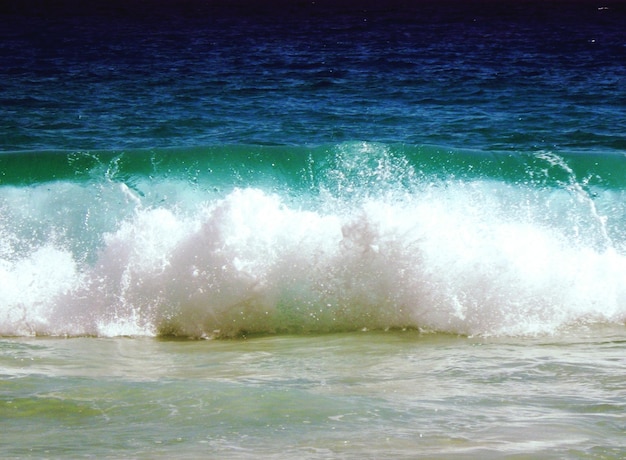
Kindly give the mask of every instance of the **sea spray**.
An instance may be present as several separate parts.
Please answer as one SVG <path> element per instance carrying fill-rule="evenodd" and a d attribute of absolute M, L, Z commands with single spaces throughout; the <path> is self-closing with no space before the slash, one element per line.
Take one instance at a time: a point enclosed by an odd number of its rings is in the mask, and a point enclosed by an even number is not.
<path fill-rule="evenodd" d="M 620 174 L 575 155 L 454 152 L 438 153 L 437 149 L 355 142 L 310 149 L 253 147 L 185 150 L 167 155 L 144 152 L 88 154 L 86 162 L 58 152 L 46 157 L 56 165 L 54 174 L 24 183 L 6 183 L 0 190 L 2 218 L 0 333 L 7 335 L 170 335 L 188 337 L 220 337 L 254 333 L 300 333 L 371 329 L 410 328 L 473 335 L 507 335 L 553 333 L 564 328 L 596 322 L 623 323 L 626 318 L 625 208 Z M 619 158 L 608 156 L 606 162 L 620 162 Z"/>

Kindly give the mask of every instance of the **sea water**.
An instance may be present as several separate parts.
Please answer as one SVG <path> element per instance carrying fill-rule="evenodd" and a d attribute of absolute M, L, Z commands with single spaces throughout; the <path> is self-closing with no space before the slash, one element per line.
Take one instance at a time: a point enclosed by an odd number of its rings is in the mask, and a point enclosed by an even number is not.
<path fill-rule="evenodd" d="M 626 130 L 624 4 L 617 2 L 338 2 L 76 2 L 65 0 L 51 4 L 9 1 L 0 8 L 0 150 L 0 453 L 1 457 L 224 458 L 622 458 L 624 454 L 626 382 Z"/>
<path fill-rule="evenodd" d="M 0 348 L 3 373 L 2 424 L 2 452 L 4 458 L 355 458 L 623 458 L 624 446 L 623 328 L 600 328 L 548 338 L 468 338 L 455 335 L 408 332 L 372 332 L 319 335 L 274 335 L 247 340 L 197 341 L 167 341 L 148 338 L 4 339 Z"/>

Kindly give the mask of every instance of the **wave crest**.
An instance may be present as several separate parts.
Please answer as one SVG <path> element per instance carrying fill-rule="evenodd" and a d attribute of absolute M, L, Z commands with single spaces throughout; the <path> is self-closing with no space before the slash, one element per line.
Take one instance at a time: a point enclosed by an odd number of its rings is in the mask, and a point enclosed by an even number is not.
<path fill-rule="evenodd" d="M 306 187 L 279 180 L 283 173 L 270 174 L 281 164 L 262 160 L 267 167 L 253 183 L 219 191 L 185 178 L 116 174 L 91 183 L 64 181 L 1 188 L 0 206 L 3 216 L 0 231 L 0 335 L 172 335 L 188 337 L 235 336 L 246 333 L 315 332 L 369 329 L 412 328 L 472 335 L 505 335 L 553 333 L 573 325 L 600 322 L 623 324 L 626 320 L 626 244 L 623 191 L 613 188 L 592 192 L 590 182 L 561 157 L 543 153 L 523 181 L 469 174 L 459 177 L 445 166 L 433 171 L 387 147 L 361 143 L 346 143 L 320 158 L 301 160 L 289 174 L 306 176 Z M 472 163 L 479 169 L 484 157 Z M 466 156 L 454 169 L 471 160 Z"/>

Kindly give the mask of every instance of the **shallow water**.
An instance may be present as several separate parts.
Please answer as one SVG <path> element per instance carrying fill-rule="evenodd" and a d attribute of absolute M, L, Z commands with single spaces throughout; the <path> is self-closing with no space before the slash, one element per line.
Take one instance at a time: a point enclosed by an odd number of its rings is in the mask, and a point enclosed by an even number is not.
<path fill-rule="evenodd" d="M 172 341 L 152 339 L 2 339 L 1 346 L 3 440 L 0 447 L 2 458 L 33 457 L 196 458 L 200 457 L 241 458 L 379 458 L 383 456 L 402 458 L 622 458 L 625 452 L 623 437 L 626 425 L 624 372 L 626 368 L 624 328 L 600 328 L 554 338 L 530 339 L 480 339 L 409 331 L 298 336 L 276 336 L 214 341 Z"/>

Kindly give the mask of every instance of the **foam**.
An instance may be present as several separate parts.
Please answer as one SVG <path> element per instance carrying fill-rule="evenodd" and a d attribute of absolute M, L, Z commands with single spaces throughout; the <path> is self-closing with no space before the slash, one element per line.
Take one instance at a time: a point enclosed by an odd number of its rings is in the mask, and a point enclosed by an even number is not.
<path fill-rule="evenodd" d="M 0 261 L 0 334 L 7 335 L 29 335 L 37 333 L 46 333 L 51 327 L 50 321 L 54 306 L 54 299 L 65 294 L 81 282 L 81 276 L 78 271 L 76 263 L 70 253 L 51 246 L 44 246 L 34 251 L 29 255 L 14 262 L 4 259 Z"/>
<path fill-rule="evenodd" d="M 445 181 L 397 191 L 389 188 L 378 193 L 343 192 L 333 195 L 325 191 L 303 197 L 301 207 L 293 196 L 251 187 L 236 188 L 216 198 L 183 182 L 158 185 L 172 197 L 165 202 L 111 182 L 96 194 L 82 195 L 88 213 L 110 212 L 93 224 L 63 232 L 62 218 L 43 233 L 29 232 L 30 240 L 23 237 L 24 218 L 17 227 L 4 220 L 0 261 L 0 333 L 7 335 L 176 335 L 188 337 L 232 336 L 244 333 L 311 332 L 370 329 L 411 328 L 475 335 L 551 334 L 575 325 L 603 322 L 623 324 L 626 320 L 626 259 L 622 245 L 606 232 L 607 217 L 575 194 L 583 191 L 537 189 L 490 180 Z M 67 212 L 58 200 L 31 209 L 37 220 Z M 32 201 L 44 203 L 49 190 L 32 188 L 27 191 Z M 90 241 L 87 258 L 75 238 L 81 232 Z M 6 197 L 20 193 L 13 190 L 4 198 L 4 210 L 25 201 Z M 67 196 L 84 188 L 66 183 L 57 186 Z M 191 197 L 190 204 L 179 206 L 181 196 Z M 376 181 L 368 176 L 368 190 L 373 190 Z"/>

